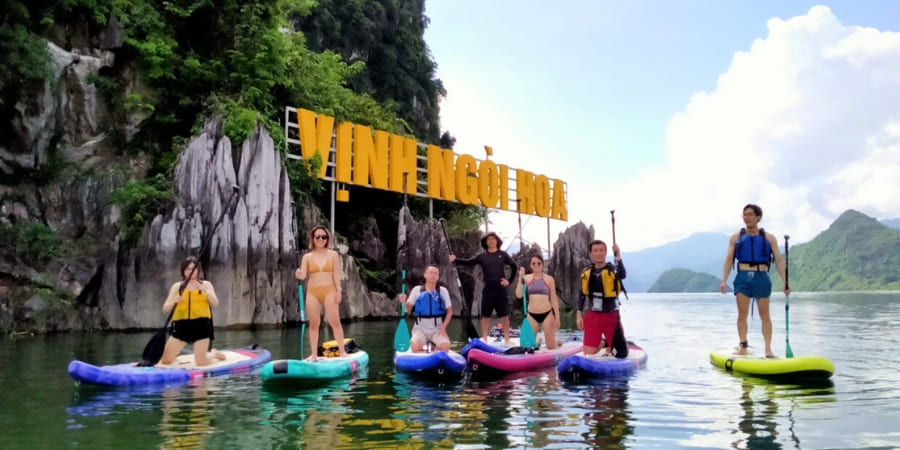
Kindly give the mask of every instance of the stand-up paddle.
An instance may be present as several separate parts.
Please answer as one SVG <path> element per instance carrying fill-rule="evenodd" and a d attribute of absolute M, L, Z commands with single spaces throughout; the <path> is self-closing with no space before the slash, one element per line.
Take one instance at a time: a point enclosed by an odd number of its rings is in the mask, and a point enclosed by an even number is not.
<path fill-rule="evenodd" d="M 454 272 L 457 283 L 463 310 L 463 319 L 465 326 L 466 339 L 479 339 L 479 335 L 471 320 L 471 312 L 466 301 L 462 285 L 458 271 L 454 263 Z M 447 244 L 449 253 L 454 254 L 446 228 L 443 219 L 439 220 Z"/>
<path fill-rule="evenodd" d="M 785 337 L 786 345 L 786 349 L 785 354 L 786 358 L 793 358 L 794 356 L 789 341 L 789 295 L 786 296 L 785 311 L 785 317 L 786 339 Z M 789 235 L 785 235 L 785 241 L 784 245 L 785 251 L 785 290 L 789 289 L 789 259 L 788 255 L 789 249 Z"/>
<path fill-rule="evenodd" d="M 523 320 L 520 329 L 520 346 L 528 348 L 536 347 L 536 341 L 534 332 L 528 319 L 527 296 L 527 287 L 525 284 L 523 276 L 522 281 L 523 287 Z M 518 214 L 519 238 L 519 243 L 520 247 L 519 252 L 521 254 L 523 248 L 521 214 L 521 199 L 516 199 Z"/>
<path fill-rule="evenodd" d="M 301 325 L 300 348 L 300 357 L 302 361 L 305 357 L 304 347 L 305 345 L 305 331 L 307 321 L 305 311 L 305 299 L 303 293 L 303 287 L 302 280 L 298 280 L 298 306 L 300 314 Z M 297 257 L 297 267 L 302 266 L 302 257 L 300 247 L 301 244 L 298 232 L 296 221 L 295 207 L 294 202 L 291 202 L 292 216 L 292 231 L 295 241 L 295 253 Z"/>
<path fill-rule="evenodd" d="M 394 349 L 398 352 L 406 352 L 410 347 L 410 335 L 405 316 L 405 299 L 401 303 L 401 314 L 395 334 L 394 339 Z M 406 270 L 402 270 L 402 276 L 401 291 L 405 297 L 406 291 Z"/>
<path fill-rule="evenodd" d="M 175 310 L 174 307 L 169 314 L 164 324 L 151 338 L 146 345 L 142 353 L 142 361 L 137 364 L 141 367 L 150 367 L 156 365 L 163 355 L 168 335 L 168 327 Z M 232 202 L 240 188 L 236 185 L 233 185 L 231 195 L 220 216 L 213 226 L 202 245 L 198 255 L 202 257 L 216 230 L 224 218 L 225 214 L 229 211 Z M 194 265 L 194 267 L 188 277 L 183 280 L 179 289 L 179 295 L 183 292 L 188 282 L 193 276 L 199 265 L 199 263 Z"/>
<path fill-rule="evenodd" d="M 410 335 L 405 316 L 405 306 L 406 300 L 401 302 L 401 313 L 394 338 L 394 349 L 398 352 L 406 352 L 410 347 Z M 402 186 L 404 194 L 403 201 L 403 206 L 399 218 L 399 227 L 405 234 L 404 211 L 407 207 L 407 182 L 408 172 L 403 172 Z M 401 278 L 401 292 L 405 297 L 406 291 L 406 270 L 403 268 Z"/>
<path fill-rule="evenodd" d="M 613 246 L 617 245 L 616 244 L 615 229 L 615 218 L 614 214 L 615 210 L 610 210 L 611 218 L 612 236 Z"/>

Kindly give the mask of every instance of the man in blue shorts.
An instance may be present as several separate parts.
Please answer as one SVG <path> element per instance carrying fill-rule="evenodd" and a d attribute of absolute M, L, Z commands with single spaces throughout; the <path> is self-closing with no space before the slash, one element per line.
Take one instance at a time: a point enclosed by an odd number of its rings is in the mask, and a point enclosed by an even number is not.
<path fill-rule="evenodd" d="M 785 262 L 780 254 L 776 237 L 758 226 L 762 216 L 762 209 L 754 204 L 747 204 L 743 210 L 743 220 L 746 227 L 731 236 L 723 269 L 723 276 L 719 292 L 726 293 L 726 282 L 736 260 L 738 271 L 734 281 L 734 290 L 738 311 L 737 325 L 739 338 L 739 346 L 734 354 L 746 356 L 747 351 L 748 318 L 751 298 L 756 298 L 765 344 L 765 353 L 767 357 L 776 357 L 771 348 L 772 328 L 769 306 L 772 285 L 768 273 L 769 266 L 774 262 L 783 281 L 785 277 Z M 784 292 L 786 296 L 790 294 L 790 289 L 785 287 Z"/>
<path fill-rule="evenodd" d="M 518 269 L 516 264 L 506 252 L 500 249 L 502 241 L 496 233 L 490 231 L 481 240 L 481 245 L 485 251 L 471 258 L 466 259 L 456 258 L 454 254 L 449 255 L 449 261 L 468 266 L 479 264 L 482 266 L 484 286 L 482 294 L 481 312 L 482 320 L 482 338 L 487 340 L 489 332 L 491 314 L 495 311 L 503 327 L 505 346 L 510 344 L 510 327 L 508 313 L 508 295 L 506 289 L 510 282 L 509 278 L 516 276 Z M 504 270 L 508 266 L 511 270 L 508 278 Z"/>

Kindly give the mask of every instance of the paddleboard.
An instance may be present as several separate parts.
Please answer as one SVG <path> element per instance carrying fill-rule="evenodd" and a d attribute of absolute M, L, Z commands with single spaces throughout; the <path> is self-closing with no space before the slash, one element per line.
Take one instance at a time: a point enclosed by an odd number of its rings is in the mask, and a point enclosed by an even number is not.
<path fill-rule="evenodd" d="M 96 366 L 79 360 L 72 360 L 68 366 L 68 373 L 77 382 L 106 386 L 136 386 L 156 384 L 184 384 L 195 378 L 210 377 L 238 373 L 247 373 L 271 360 L 270 351 L 260 348 L 247 348 L 243 349 L 218 350 L 226 356 L 226 360 L 215 360 L 212 364 L 196 367 L 193 354 L 180 354 L 174 363 L 165 365 L 161 363 L 151 367 L 138 367 L 136 362 L 113 365 Z"/>
<path fill-rule="evenodd" d="M 511 349 L 524 350 L 514 345 L 507 347 L 498 347 L 477 340 L 473 340 L 467 345 L 468 349 L 465 353 L 468 363 L 474 374 L 481 372 L 485 375 L 492 374 L 502 375 L 510 373 L 527 371 L 554 366 L 566 358 L 581 351 L 583 347 L 582 340 L 574 340 L 566 341 L 560 346 L 551 350 L 543 346 L 532 352 L 527 351 L 520 353 L 506 353 Z"/>
<path fill-rule="evenodd" d="M 629 349 L 627 358 L 619 358 L 609 355 L 602 356 L 598 354 L 586 355 L 582 352 L 577 353 L 560 362 L 557 368 L 559 375 L 565 378 L 577 379 L 584 378 L 604 378 L 630 375 L 638 369 L 646 366 L 648 355 L 641 347 L 629 340 L 628 345 Z"/>
<path fill-rule="evenodd" d="M 459 353 L 451 350 L 447 352 L 442 351 L 420 352 L 414 353 L 408 349 L 406 352 L 394 352 L 394 362 L 397 369 L 406 372 L 424 375 L 435 376 L 458 376 L 466 369 L 466 359 Z"/>
<path fill-rule="evenodd" d="M 744 375 L 784 382 L 810 380 L 826 380 L 834 374 L 834 367 L 831 361 L 823 357 L 817 356 L 805 356 L 789 358 L 767 358 L 763 355 L 755 354 L 751 352 L 747 355 L 735 355 L 732 349 L 710 351 L 710 363 L 729 372 L 738 375 Z"/>
<path fill-rule="evenodd" d="M 282 359 L 269 362 L 263 365 L 260 371 L 260 376 L 263 382 L 276 382 L 300 384 L 318 384 L 352 376 L 368 366 L 369 356 L 363 349 L 358 349 L 345 357 L 335 356 L 319 356 L 314 362 L 308 359 L 304 360 Z"/>

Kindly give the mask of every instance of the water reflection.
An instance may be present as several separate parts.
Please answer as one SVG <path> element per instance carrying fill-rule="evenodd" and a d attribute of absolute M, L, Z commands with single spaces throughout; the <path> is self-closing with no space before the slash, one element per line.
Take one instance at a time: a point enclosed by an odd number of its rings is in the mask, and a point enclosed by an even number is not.
<path fill-rule="evenodd" d="M 613 449 L 626 448 L 626 442 L 634 433 L 633 421 L 631 408 L 628 401 L 629 391 L 628 378 L 621 379 L 593 380 L 591 384 L 565 384 L 569 389 L 578 394 L 579 402 L 574 406 L 583 411 L 580 419 L 581 425 L 578 429 L 580 437 L 579 441 L 593 448 L 609 448 Z"/>
<path fill-rule="evenodd" d="M 780 449 L 781 445 L 777 441 L 777 423 L 776 418 L 778 411 L 778 405 L 774 398 L 775 387 L 767 384 L 759 385 L 745 378 L 742 382 L 742 390 L 740 400 L 740 405 L 743 413 L 738 422 L 738 430 L 747 437 L 741 436 L 739 440 L 732 443 L 732 448 L 776 449 Z M 761 392 L 755 400 L 753 394 L 754 388 Z"/>
<path fill-rule="evenodd" d="M 739 439 L 731 443 L 731 448 L 742 449 L 762 449 L 801 448 L 801 439 L 796 433 L 796 414 L 803 405 L 810 405 L 837 401 L 834 397 L 834 384 L 828 380 L 802 385 L 781 385 L 754 378 L 743 378 L 741 382 L 741 392 L 739 403 L 743 412 L 737 423 Z"/>
<path fill-rule="evenodd" d="M 207 395 L 207 388 L 201 384 L 196 384 L 189 389 L 168 391 L 163 392 L 160 407 L 162 414 L 162 419 L 159 426 L 159 433 L 163 440 L 160 448 L 205 448 L 206 440 L 213 430 L 210 417 L 211 402 Z"/>
<path fill-rule="evenodd" d="M 341 448 L 352 441 L 350 437 L 341 434 L 342 422 L 352 411 L 347 402 L 356 380 L 348 378 L 312 388 L 299 388 L 283 385 L 264 386 L 260 393 L 261 424 L 272 429 L 272 434 L 278 445 L 284 445 L 291 448 L 330 449 Z"/>
<path fill-rule="evenodd" d="M 406 373 L 396 373 L 393 380 L 395 395 L 394 410 L 391 417 L 403 425 L 394 434 L 395 439 L 402 442 L 424 442 L 427 447 L 449 448 L 454 446 L 454 432 L 464 427 L 459 419 L 459 407 L 465 401 L 459 391 L 462 386 L 462 380 L 431 379 Z"/>

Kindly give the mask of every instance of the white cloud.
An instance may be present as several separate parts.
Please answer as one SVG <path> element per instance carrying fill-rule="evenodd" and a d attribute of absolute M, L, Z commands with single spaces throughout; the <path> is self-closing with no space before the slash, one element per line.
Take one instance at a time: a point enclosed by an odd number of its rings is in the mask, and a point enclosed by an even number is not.
<path fill-rule="evenodd" d="M 786 20 L 772 19 L 768 22 L 769 35 L 754 42 L 748 52 L 738 52 L 712 92 L 700 92 L 668 123 L 666 144 L 667 160 L 664 166 L 645 170 L 631 181 L 615 189 L 616 195 L 626 199 L 621 218 L 620 242 L 627 240 L 643 247 L 668 242 L 699 231 L 732 232 L 741 226 L 740 213 L 744 203 L 759 203 L 764 209 L 763 227 L 805 242 L 826 228 L 840 213 L 851 208 L 881 218 L 900 217 L 900 198 L 894 186 L 900 177 L 900 76 L 900 34 L 842 25 L 827 7 L 812 7 L 808 14 Z"/>
<path fill-rule="evenodd" d="M 808 241 L 849 208 L 880 218 L 900 217 L 900 197 L 893 186 L 900 177 L 900 44 L 900 33 L 842 25 L 827 7 L 817 6 L 801 17 L 768 20 L 768 35 L 753 42 L 748 51 L 736 52 L 728 69 L 719 76 L 714 90 L 696 93 L 666 126 L 666 160 L 655 167 L 647 167 L 624 183 L 604 184 L 596 177 L 571 179 L 572 173 L 580 173 L 585 155 L 564 155 L 541 139 L 552 139 L 540 130 L 527 129 L 519 118 L 524 112 L 504 109 L 503 100 L 494 97 L 482 74 L 464 75 L 440 71 L 449 96 L 441 103 L 442 125 L 457 137 L 456 152 L 483 158 L 482 145 L 493 145 L 495 161 L 568 181 L 569 224 L 551 221 L 551 237 L 579 220 L 594 224 L 598 238 L 611 239 L 609 208 L 615 206 L 617 239 L 624 251 L 663 244 L 700 231 L 734 232 L 741 226 L 741 209 L 745 203 L 759 203 L 764 209 L 763 227 L 779 235 L 790 234 L 794 242 Z M 509 242 L 517 229 L 515 213 L 494 214 L 492 227 Z M 526 219 L 525 240 L 546 244 L 546 219 Z"/>

